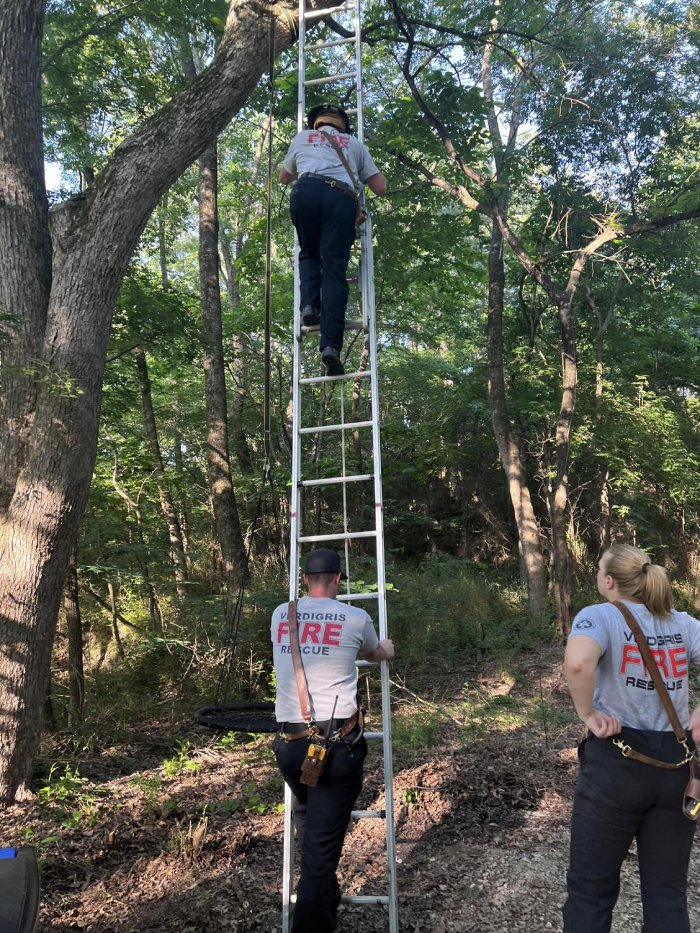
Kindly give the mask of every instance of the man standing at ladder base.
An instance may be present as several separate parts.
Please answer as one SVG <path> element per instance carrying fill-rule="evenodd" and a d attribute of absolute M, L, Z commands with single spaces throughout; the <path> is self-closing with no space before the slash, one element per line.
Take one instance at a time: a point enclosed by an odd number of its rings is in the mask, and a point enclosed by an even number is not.
<path fill-rule="evenodd" d="M 340 358 L 348 296 L 346 273 L 355 236 L 355 223 L 361 182 L 366 183 L 374 194 L 382 196 L 386 193 L 386 179 L 379 171 L 366 147 L 350 134 L 350 123 L 345 111 L 333 104 L 322 104 L 312 108 L 307 117 L 308 128 L 295 136 L 280 171 L 280 182 L 285 185 L 298 178 L 290 197 L 290 211 L 299 241 L 299 263 L 302 325 L 311 327 L 320 324 L 320 344 L 321 356 L 328 375 L 343 375 L 343 367 Z"/>
<path fill-rule="evenodd" d="M 362 714 L 358 707 L 356 659 L 359 653 L 372 662 L 390 660 L 395 655 L 391 639 L 378 640 L 371 618 L 365 611 L 336 600 L 342 574 L 338 553 L 320 548 L 309 555 L 303 580 L 309 595 L 292 603 L 282 603 L 273 613 L 271 631 L 277 688 L 276 703 L 277 734 L 272 745 L 280 772 L 294 794 L 293 816 L 301 851 L 301 867 L 291 933 L 331 933 L 336 927 L 336 914 L 341 897 L 336 874 L 345 834 L 356 798 L 361 790 L 367 745 L 363 737 Z M 321 747 L 322 765 L 309 783 L 308 762 Z M 301 664 L 298 672 L 293 657 L 296 646 Z"/>

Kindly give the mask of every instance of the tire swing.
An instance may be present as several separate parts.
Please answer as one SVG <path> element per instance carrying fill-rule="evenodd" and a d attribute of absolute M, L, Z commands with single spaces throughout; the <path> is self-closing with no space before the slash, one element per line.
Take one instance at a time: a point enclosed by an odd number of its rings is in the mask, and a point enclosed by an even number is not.
<path fill-rule="evenodd" d="M 213 731 L 224 732 L 237 732 L 254 734 L 259 733 L 274 733 L 277 728 L 274 702 L 245 702 L 223 705 L 205 707 L 197 711 L 194 718 L 197 723 Z"/>

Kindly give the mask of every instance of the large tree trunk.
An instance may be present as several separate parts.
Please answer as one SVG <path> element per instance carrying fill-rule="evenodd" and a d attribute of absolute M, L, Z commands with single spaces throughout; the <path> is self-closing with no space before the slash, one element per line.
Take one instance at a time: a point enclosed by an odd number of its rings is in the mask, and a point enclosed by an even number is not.
<path fill-rule="evenodd" d="M 201 314 L 204 342 L 204 382 L 207 423 L 207 471 L 217 538 L 223 562 L 226 585 L 232 592 L 247 569 L 245 552 L 230 466 L 227 418 L 227 400 L 223 350 L 218 249 L 218 195 L 217 148 L 215 142 L 201 155 L 199 171 L 199 258 Z"/>
<path fill-rule="evenodd" d="M 41 38 L 45 5 L 37 0 L 14 0 L 0 4 L 0 344 L 3 353 L 0 371 L 0 518 L 9 506 L 18 474 L 24 463 L 34 416 L 34 406 L 51 279 L 51 243 L 48 227 L 48 206 L 44 178 L 40 81 Z"/>
<path fill-rule="evenodd" d="M 503 308 L 505 277 L 503 255 L 503 238 L 495 221 L 492 226 L 489 260 L 488 322 L 487 341 L 488 363 L 488 387 L 493 429 L 500 456 L 506 475 L 518 533 L 521 565 L 528 589 L 529 614 L 532 621 L 541 621 L 545 606 L 547 589 L 546 567 L 542 551 L 539 527 L 534 511 L 527 482 L 527 472 L 519 447 L 512 433 L 506 406 L 503 355 Z"/>
<path fill-rule="evenodd" d="M 76 548 L 71 553 L 64 595 L 64 608 L 67 625 L 68 649 L 68 674 L 70 701 L 70 709 L 69 720 L 72 725 L 83 720 L 85 692 L 85 683 L 83 659 L 83 634 L 80 610 Z"/>
<path fill-rule="evenodd" d="M 23 793 L 31 775 L 58 611 L 70 554 L 86 502 L 95 457 L 103 373 L 112 314 L 131 255 L 158 200 L 242 106 L 266 68 L 272 7 L 231 0 L 223 38 L 211 66 L 194 83 L 153 115 L 115 151 L 106 167 L 86 192 L 53 210 L 49 229 L 43 170 L 40 93 L 40 48 L 45 0 L 3 0 L 0 11 L 0 282 L 3 315 L 12 314 L 9 342 L 3 342 L 3 396 L 0 426 L 0 800 L 12 800 Z M 275 46 L 278 53 L 292 45 L 297 6 L 288 4 L 289 15 L 276 20 Z M 332 0 L 311 0 L 310 7 L 330 7 Z"/>
<path fill-rule="evenodd" d="M 556 426 L 554 459 L 555 475 L 550 496 L 550 505 L 554 591 L 559 626 L 563 634 L 568 634 L 571 622 L 572 580 L 567 534 L 569 501 L 568 496 L 568 472 L 570 441 L 576 396 L 578 372 L 577 367 L 577 353 L 573 330 L 571 311 L 573 291 L 567 290 L 560 301 L 558 312 L 562 353 L 562 393 L 559 413 Z"/>
<path fill-rule="evenodd" d="M 127 492 L 120 485 L 117 478 L 118 464 L 115 458 L 112 477 L 114 489 L 121 498 L 126 502 L 129 509 L 133 509 L 138 542 L 137 559 L 140 566 L 144 588 L 148 597 L 150 625 L 152 632 L 163 631 L 163 619 L 155 589 L 150 579 L 150 574 L 146 555 L 147 551 L 143 527 L 143 517 L 138 502 L 131 499 Z"/>
<path fill-rule="evenodd" d="M 173 500 L 166 474 L 162 457 L 153 407 L 150 381 L 145 353 L 138 347 L 134 352 L 136 360 L 141 392 L 145 431 L 150 445 L 153 457 L 153 473 L 156 479 L 162 511 L 168 530 L 174 567 L 177 593 L 181 597 L 185 596 L 188 576 L 187 562 L 179 519 Z"/>
<path fill-rule="evenodd" d="M 244 426 L 244 408 L 248 396 L 247 383 L 247 367 L 245 353 L 245 335 L 240 331 L 234 331 L 231 340 L 231 366 L 233 378 L 232 420 L 232 445 L 239 467 L 243 473 L 248 474 L 253 472 L 252 458 Z M 226 272 L 226 282 L 229 306 L 234 315 L 238 313 L 239 299 L 238 275 L 230 242 L 222 233 L 219 238 L 220 246 Z M 238 233 L 236 237 L 236 257 L 240 256 L 243 240 L 242 234 Z"/>

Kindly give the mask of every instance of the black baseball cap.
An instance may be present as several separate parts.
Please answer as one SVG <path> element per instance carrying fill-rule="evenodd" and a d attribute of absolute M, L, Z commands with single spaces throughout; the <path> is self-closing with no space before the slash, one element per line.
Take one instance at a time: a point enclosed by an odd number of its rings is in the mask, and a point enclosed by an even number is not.
<path fill-rule="evenodd" d="M 332 550 L 324 548 L 320 548 L 311 552 L 307 557 L 304 574 L 327 573 L 340 573 L 341 580 L 347 580 L 347 575 L 342 571 L 341 566 L 340 557 L 338 553 Z"/>

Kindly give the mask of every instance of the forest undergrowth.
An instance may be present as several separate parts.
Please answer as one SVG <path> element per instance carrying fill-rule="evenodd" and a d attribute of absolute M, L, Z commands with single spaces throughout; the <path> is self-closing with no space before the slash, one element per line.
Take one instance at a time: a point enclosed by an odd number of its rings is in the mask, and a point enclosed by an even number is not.
<path fill-rule="evenodd" d="M 2 817 L 4 843 L 36 845 L 42 872 L 41 931 L 60 933 L 75 930 L 116 933 L 183 931 L 278 931 L 280 927 L 282 835 L 282 786 L 273 764 L 269 737 L 212 734 L 179 717 L 174 720 L 150 716 L 119 742 L 94 738 L 82 751 L 66 746 L 33 800 L 7 810 Z M 393 676 L 396 827 L 401 931 L 420 933 L 559 930 L 567 853 L 568 820 L 576 770 L 576 742 L 581 735 L 560 675 L 561 648 L 553 647 L 522 654 L 511 668 L 491 661 L 471 668 L 455 658 L 435 661 L 428 676 L 407 683 Z M 345 893 L 382 893 L 385 875 L 382 829 L 374 825 L 352 827 L 340 868 Z M 640 925 L 634 853 L 627 860 L 614 931 L 627 933 Z M 389 928 L 382 908 L 343 907 L 341 911 L 340 933 L 378 933 Z M 360 805 L 375 808 L 384 804 L 377 750 L 371 751 Z M 700 896 L 691 891 L 692 916 L 700 921 Z"/>
<path fill-rule="evenodd" d="M 277 932 L 280 928 L 283 787 L 274 765 L 270 736 L 211 732 L 193 723 L 195 709 L 212 701 L 223 649 L 201 631 L 197 642 L 126 643 L 126 660 L 108 656 L 89 672 L 88 714 L 83 724 L 46 730 L 35 776 L 35 798 L 7 809 L 0 817 L 2 845 L 35 845 L 43 875 L 40 931 L 56 933 L 78 930 L 112 933 L 183 931 Z M 570 807 L 576 773 L 576 744 L 582 734 L 561 675 L 562 645 L 549 628 L 529 629 L 519 589 L 447 560 L 422 573 L 394 575 L 389 598 L 391 631 L 397 642 L 397 660 L 391 667 L 400 930 L 410 933 L 558 930 L 564 897 Z M 340 867 L 343 890 L 349 894 L 383 894 L 386 874 L 382 826 L 374 821 L 352 826 Z M 265 627 L 272 596 L 253 593 L 240 635 L 237 676 L 247 698 L 271 696 Z M 634 853 L 627 860 L 614 931 L 627 933 L 640 925 Z M 389 929 L 383 908 L 342 906 L 339 933 L 372 933 Z M 378 810 L 385 804 L 379 753 L 371 749 L 359 807 Z M 371 730 L 379 720 L 378 685 L 369 674 L 360 684 Z M 59 642 L 54 691 L 54 717 L 64 717 Z M 691 895 L 692 915 L 700 922 L 700 896 Z"/>

